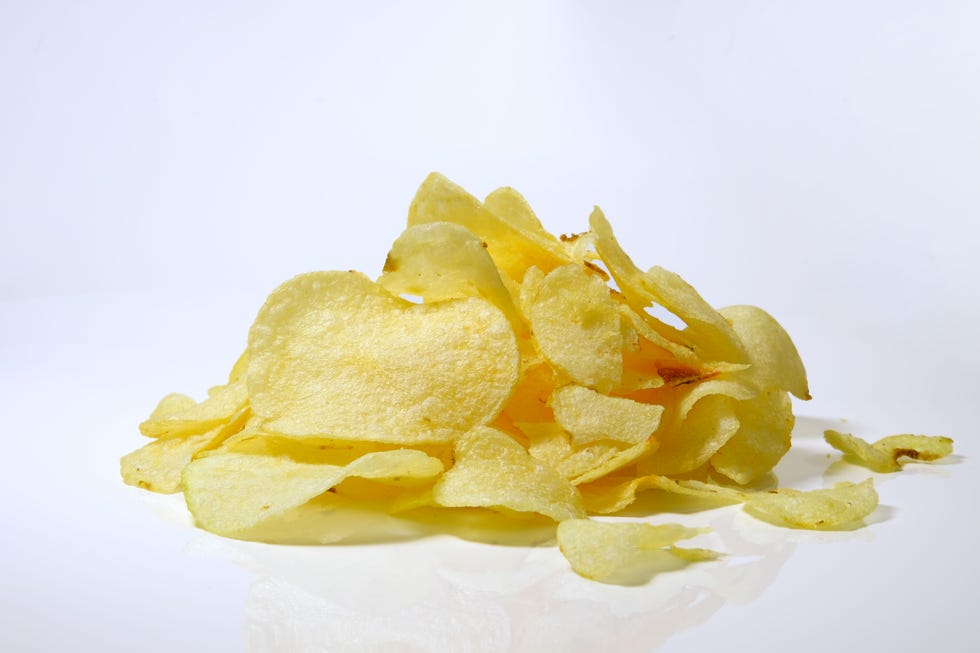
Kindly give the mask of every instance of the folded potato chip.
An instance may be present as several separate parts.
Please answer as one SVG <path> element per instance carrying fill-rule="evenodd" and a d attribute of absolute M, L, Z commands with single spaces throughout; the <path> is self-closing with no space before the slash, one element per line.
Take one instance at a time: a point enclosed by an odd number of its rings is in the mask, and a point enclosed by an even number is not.
<path fill-rule="evenodd" d="M 873 512 L 878 498 L 871 481 L 803 492 L 787 488 L 762 493 L 747 486 L 770 473 L 789 448 L 794 421 L 791 397 L 810 398 L 806 372 L 792 339 L 770 314 L 751 305 L 716 309 L 678 275 L 656 265 L 643 272 L 624 251 L 599 208 L 590 215 L 588 231 L 557 237 L 546 231 L 524 198 L 511 188 L 497 189 L 482 202 L 438 173 L 425 179 L 410 206 L 407 229 L 394 240 L 377 281 L 355 271 L 311 272 L 282 283 L 260 309 L 226 384 L 214 387 L 201 403 L 181 394 L 166 395 L 139 429 L 154 440 L 121 459 L 123 481 L 156 492 L 182 491 L 198 526 L 222 535 L 275 542 L 329 543 L 352 536 L 374 517 L 388 513 L 464 529 L 475 515 L 513 523 L 528 531 L 557 522 L 558 545 L 578 574 L 605 582 L 642 583 L 651 574 L 715 557 L 711 550 L 676 548 L 675 543 L 703 531 L 674 525 L 592 521 L 586 515 L 620 513 L 644 491 L 709 507 L 740 502 L 747 513 L 780 526 L 815 529 L 851 528 Z M 874 471 L 895 471 L 906 459 L 931 460 L 951 453 L 951 439 L 904 435 L 869 442 L 829 430 L 827 441 Z M 677 328 L 651 314 L 669 311 L 685 327 Z"/>
<path fill-rule="evenodd" d="M 824 432 L 825 439 L 830 445 L 844 453 L 847 458 L 854 460 L 876 472 L 887 473 L 900 470 L 904 461 L 927 462 L 942 458 L 951 454 L 953 441 L 949 438 L 940 436 L 928 436 L 907 434 L 888 436 L 871 443 L 850 434 L 845 434 L 830 429 Z"/>
<path fill-rule="evenodd" d="M 630 573 L 637 574 L 642 581 L 643 566 L 658 565 L 663 568 L 682 566 L 678 564 L 690 559 L 701 560 L 711 559 L 714 554 L 703 549 L 685 551 L 676 549 L 672 545 L 681 540 L 688 539 L 707 532 L 709 529 L 694 529 L 675 524 L 665 524 L 657 525 L 639 522 L 603 522 L 586 519 L 571 519 L 560 523 L 557 532 L 558 546 L 577 574 L 590 579 L 605 582 L 616 581 L 627 584 L 634 580 Z"/>

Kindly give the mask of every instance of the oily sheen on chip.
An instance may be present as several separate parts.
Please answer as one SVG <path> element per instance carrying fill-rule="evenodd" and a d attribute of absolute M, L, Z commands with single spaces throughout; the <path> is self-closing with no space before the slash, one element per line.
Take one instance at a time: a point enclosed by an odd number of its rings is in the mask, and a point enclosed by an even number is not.
<path fill-rule="evenodd" d="M 596 207 L 584 232 L 557 237 L 545 230 L 523 197 L 511 188 L 496 189 L 482 202 L 435 172 L 424 181 L 410 207 L 407 227 L 380 261 L 382 272 L 376 280 L 355 271 L 310 272 L 285 282 L 269 296 L 248 332 L 247 347 L 227 378 L 200 402 L 181 394 L 166 395 L 139 430 L 152 441 L 121 459 L 123 481 L 156 492 L 182 492 L 198 526 L 223 536 L 266 541 L 335 542 L 357 532 L 340 514 L 439 518 L 451 529 L 458 515 L 477 515 L 502 524 L 555 525 L 555 540 L 575 571 L 594 580 L 617 582 L 629 567 L 676 565 L 715 558 L 713 551 L 673 546 L 704 531 L 675 525 L 593 519 L 623 511 L 642 492 L 668 492 L 726 504 L 742 503 L 749 514 L 782 526 L 823 529 L 853 526 L 875 510 L 878 498 L 871 481 L 806 492 L 790 489 L 755 491 L 750 484 L 765 476 L 788 450 L 794 422 L 791 397 L 810 398 L 805 369 L 791 338 L 774 318 L 760 308 L 746 305 L 715 309 L 677 274 L 656 266 L 643 272 L 620 246 L 605 215 Z M 828 431 L 828 442 L 877 472 L 898 470 L 898 459 L 935 459 L 951 452 L 950 440 L 904 435 L 870 444 L 851 436 Z M 677 328 L 653 315 L 652 309 L 671 312 L 685 327 Z"/>

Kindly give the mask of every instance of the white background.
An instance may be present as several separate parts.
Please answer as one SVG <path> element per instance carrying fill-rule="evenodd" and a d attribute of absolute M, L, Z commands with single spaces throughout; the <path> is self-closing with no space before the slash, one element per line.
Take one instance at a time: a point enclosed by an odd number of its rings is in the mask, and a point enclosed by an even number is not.
<path fill-rule="evenodd" d="M 549 3 L 164 3 L 0 1 L 0 385 L 5 463 L 1 537 L 0 648 L 7 650 L 296 650 L 578 650 L 698 650 L 821 650 L 859 646 L 866 650 L 970 650 L 978 638 L 977 436 L 980 159 L 980 7 L 973 2 L 754 2 Z M 118 457 L 141 444 L 135 426 L 166 391 L 202 392 L 225 376 L 265 295 L 288 276 L 314 269 L 358 269 L 376 275 L 402 225 L 414 190 L 430 170 L 440 171 L 481 197 L 501 184 L 515 186 L 554 232 L 582 231 L 593 204 L 601 205 L 636 262 L 677 270 L 716 305 L 752 302 L 783 321 L 808 365 L 814 401 L 798 405 L 800 454 L 783 468 L 784 482 L 817 485 L 832 479 L 819 432 L 837 424 L 867 438 L 906 431 L 954 436 L 959 454 L 949 463 L 878 480 L 884 507 L 865 530 L 839 537 L 755 530 L 736 513 L 681 517 L 740 534 L 744 559 L 760 561 L 752 574 L 726 574 L 737 561 L 665 575 L 646 588 L 602 588 L 573 577 L 553 549 L 477 548 L 450 539 L 309 551 L 244 546 L 194 531 L 180 504 L 127 488 L 118 478 Z"/>

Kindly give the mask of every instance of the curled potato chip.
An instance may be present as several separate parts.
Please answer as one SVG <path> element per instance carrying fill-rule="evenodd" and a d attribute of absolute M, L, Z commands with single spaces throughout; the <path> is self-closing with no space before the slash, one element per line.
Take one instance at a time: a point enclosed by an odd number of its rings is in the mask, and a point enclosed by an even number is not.
<path fill-rule="evenodd" d="M 594 235 L 597 252 L 624 294 L 636 309 L 642 310 L 656 303 L 679 317 L 688 327 L 684 334 L 687 338 L 678 338 L 676 331 L 649 315 L 647 320 L 658 332 L 672 340 L 691 343 L 707 360 L 722 360 L 730 362 L 748 362 L 743 345 L 731 325 L 688 284 L 676 274 L 659 267 L 653 267 L 645 273 L 638 269 L 616 240 L 611 227 L 601 210 L 595 208 L 590 217 L 590 226 Z"/>
<path fill-rule="evenodd" d="M 735 413 L 735 401 L 724 394 L 710 394 L 700 398 L 684 417 L 678 416 L 657 435 L 661 445 L 656 453 L 643 461 L 642 472 L 646 474 L 665 475 L 681 474 L 699 468 L 730 440 L 739 428 L 739 420 Z"/>
<path fill-rule="evenodd" d="M 623 343 L 618 307 L 610 295 L 608 287 L 597 277 L 588 273 L 579 264 L 569 264 L 555 269 L 545 276 L 529 308 L 531 329 L 544 356 L 556 367 L 578 383 L 607 392 L 619 383 L 622 375 L 622 355 Z"/>
<path fill-rule="evenodd" d="M 670 561 L 675 552 L 669 547 L 678 541 L 691 538 L 710 531 L 707 529 L 694 529 L 675 524 L 663 524 L 657 525 L 640 522 L 603 522 L 586 519 L 570 519 L 559 524 L 557 534 L 559 548 L 575 572 L 586 578 L 603 582 L 618 582 L 630 584 L 634 581 L 644 580 L 642 567 L 669 568 L 683 565 L 670 565 L 683 559 L 684 554 Z M 696 559 L 708 559 L 712 556 L 705 550 L 698 550 L 698 554 L 692 550 L 687 554 Z"/>
<path fill-rule="evenodd" d="M 772 387 L 787 391 L 804 400 L 810 399 L 806 371 L 795 345 L 784 329 L 773 317 L 763 310 L 755 306 L 739 305 L 720 309 L 719 313 L 730 322 L 746 349 L 751 366 L 748 374 L 758 386 L 765 388 Z"/>
<path fill-rule="evenodd" d="M 344 466 L 298 462 L 287 456 L 271 456 L 231 453 L 200 458 L 189 463 L 183 470 L 184 492 L 188 507 L 201 527 L 221 535 L 238 536 L 265 521 L 303 504 L 332 488 L 347 478 L 356 477 L 374 479 L 429 478 L 437 476 L 444 468 L 438 459 L 412 449 L 399 449 L 365 454 Z"/>
<path fill-rule="evenodd" d="M 714 469 L 738 483 L 745 485 L 761 477 L 775 466 L 790 448 L 792 431 L 795 422 L 790 398 L 786 392 L 769 389 L 751 399 L 739 402 L 734 405 L 735 414 L 739 421 L 739 429 L 711 458 L 711 464 Z"/>
<path fill-rule="evenodd" d="M 661 405 L 641 403 L 627 398 L 607 396 L 584 386 L 569 385 L 558 389 L 552 394 L 550 399 L 556 422 L 570 434 L 573 445 L 581 445 L 604 439 L 608 439 L 631 444 L 638 444 L 649 438 L 658 428 L 664 409 Z"/>
<path fill-rule="evenodd" d="M 434 222 L 452 222 L 465 227 L 487 244 L 487 248 L 497 267 L 514 280 L 521 280 L 529 267 L 536 266 L 545 271 L 569 262 L 563 250 L 556 241 L 542 230 L 527 230 L 527 217 L 515 218 L 505 211 L 503 217 L 488 209 L 476 198 L 440 174 L 432 173 L 423 182 L 410 206 L 408 220 L 409 226 Z"/>
<path fill-rule="evenodd" d="M 156 439 L 123 457 L 120 462 L 121 474 L 125 483 L 160 493 L 175 493 L 181 490 L 181 474 L 184 468 L 198 452 L 212 445 L 219 437 L 221 426 L 204 433 L 180 437 Z"/>
<path fill-rule="evenodd" d="M 835 448 L 843 452 L 848 457 L 876 472 L 887 473 L 901 470 L 903 460 L 920 461 L 933 461 L 952 454 L 953 439 L 940 436 L 929 436 L 905 434 L 885 437 L 873 443 L 869 443 L 861 438 L 827 429 L 824 433 L 825 440 Z"/>
<path fill-rule="evenodd" d="M 463 226 L 447 222 L 435 222 L 408 227 L 395 241 L 386 259 L 383 272 L 377 282 L 394 295 L 407 294 L 421 296 L 428 302 L 467 297 L 482 297 L 496 306 L 508 317 L 515 332 L 521 334 L 526 328 L 483 242 Z"/>
<path fill-rule="evenodd" d="M 746 496 L 745 511 L 760 519 L 777 525 L 816 530 L 830 530 L 846 528 L 858 523 L 873 512 L 878 504 L 878 496 L 870 478 L 860 483 L 842 482 L 831 488 L 806 491 L 783 488 L 766 492 L 752 493 Z"/>
<path fill-rule="evenodd" d="M 263 419 L 266 431 L 299 437 L 306 436 L 407 443 L 448 441 L 471 428 L 494 420 L 517 382 L 519 358 L 514 334 L 505 316 L 489 302 L 475 297 L 420 305 L 397 298 L 362 275 L 354 272 L 324 272 L 301 275 L 277 288 L 260 311 L 249 335 L 248 389 L 254 413 Z"/>
<path fill-rule="evenodd" d="M 245 407 L 248 401 L 247 389 L 243 379 L 223 386 L 217 386 L 209 391 L 209 397 L 198 404 L 185 395 L 173 394 L 164 398 L 150 417 L 139 425 L 140 432 L 149 437 L 159 438 L 180 437 L 203 433 L 224 424 Z"/>
<path fill-rule="evenodd" d="M 439 480 L 432 491 L 436 504 L 448 507 L 474 507 L 503 508 L 518 512 L 534 512 L 559 521 L 584 515 L 581 497 L 573 485 L 551 468 L 533 457 L 518 443 L 500 430 L 480 426 L 457 439 L 455 447 L 455 463 Z"/>

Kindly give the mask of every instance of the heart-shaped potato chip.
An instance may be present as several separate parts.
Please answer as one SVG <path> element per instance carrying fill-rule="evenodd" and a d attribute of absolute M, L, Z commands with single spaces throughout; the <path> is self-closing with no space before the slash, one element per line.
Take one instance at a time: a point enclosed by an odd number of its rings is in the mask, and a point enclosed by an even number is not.
<path fill-rule="evenodd" d="M 308 273 L 290 280 L 273 292 L 259 313 L 249 335 L 247 383 L 253 414 L 264 420 L 263 431 L 297 437 L 316 437 L 409 444 L 450 441 L 463 432 L 494 420 L 511 393 L 518 377 L 519 353 L 511 326 L 502 312 L 486 300 L 474 297 L 417 305 L 393 295 L 359 272 L 333 272 Z"/>

